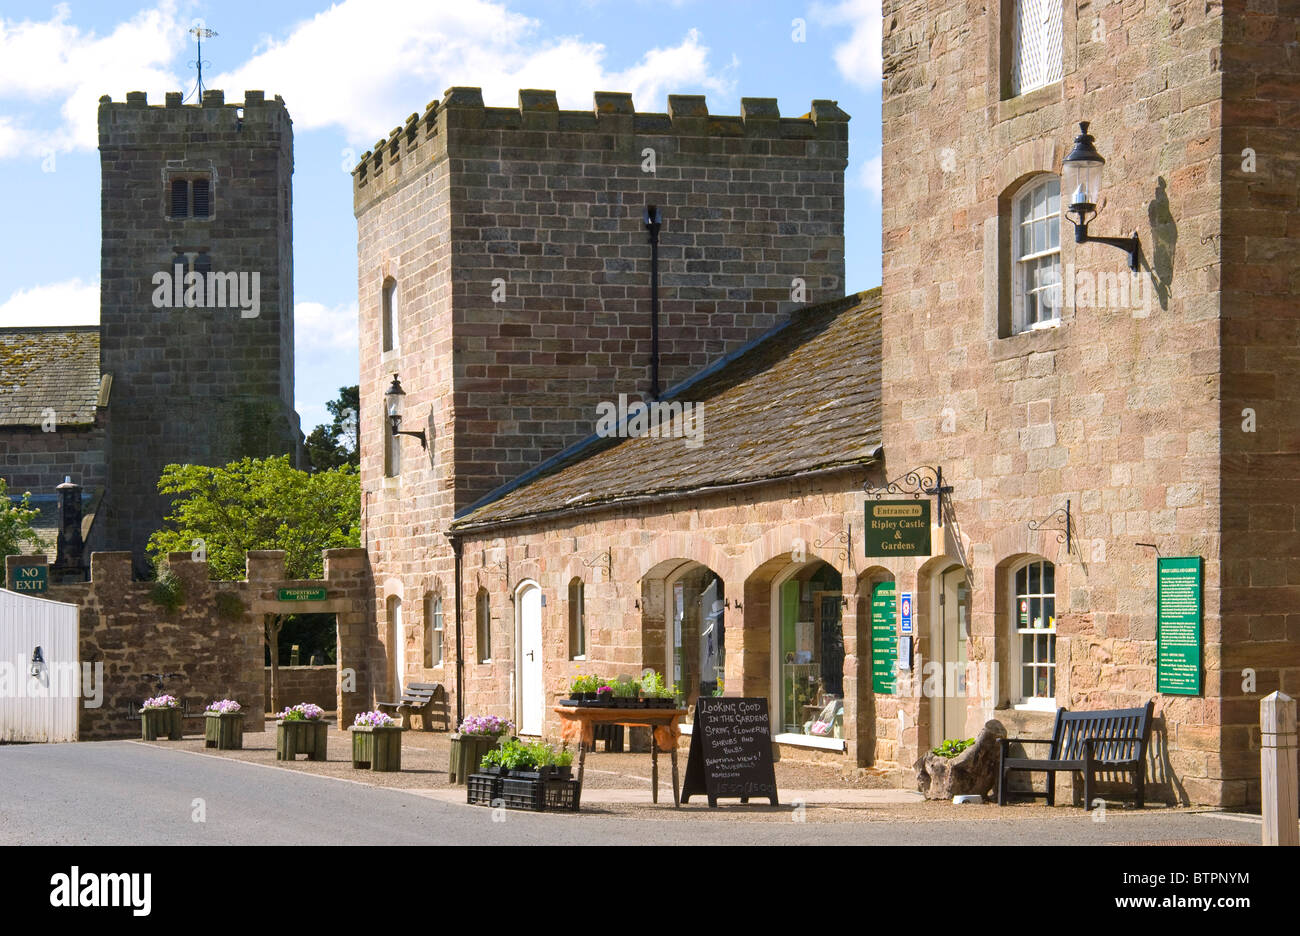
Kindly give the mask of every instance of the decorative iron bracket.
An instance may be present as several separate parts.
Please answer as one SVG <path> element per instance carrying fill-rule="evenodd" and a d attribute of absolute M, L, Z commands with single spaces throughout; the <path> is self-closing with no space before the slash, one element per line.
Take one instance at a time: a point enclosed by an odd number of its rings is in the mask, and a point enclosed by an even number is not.
<path fill-rule="evenodd" d="M 607 580 L 612 581 L 612 548 L 607 548 L 606 550 L 582 562 L 585 567 L 594 569 L 602 566 L 606 569 Z"/>
<path fill-rule="evenodd" d="M 937 502 L 937 521 L 940 528 L 944 526 L 944 497 L 952 492 L 952 486 L 944 484 L 941 467 L 921 466 L 881 486 L 873 486 L 868 483 L 863 486 L 864 493 L 878 501 L 887 495 L 910 495 L 918 499 L 922 496 L 935 497 Z"/>
<path fill-rule="evenodd" d="M 841 561 L 847 561 L 851 553 L 851 527 L 832 535 L 823 540 L 814 541 L 814 548 L 821 549 L 827 547 L 833 543 L 842 544 L 835 549 Z"/>
<path fill-rule="evenodd" d="M 1068 498 L 1063 508 L 1059 508 L 1049 515 L 1041 520 L 1028 522 L 1027 526 L 1030 531 L 1054 531 L 1058 533 L 1057 542 L 1067 545 L 1067 554 L 1072 552 L 1074 525 L 1071 509 L 1071 502 Z M 1048 526 L 1049 523 L 1055 523 L 1055 526 Z"/>

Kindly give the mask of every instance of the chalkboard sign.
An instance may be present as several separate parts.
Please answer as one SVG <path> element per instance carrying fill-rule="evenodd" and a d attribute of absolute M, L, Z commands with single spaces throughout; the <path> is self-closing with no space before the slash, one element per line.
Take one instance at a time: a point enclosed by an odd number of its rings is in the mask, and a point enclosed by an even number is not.
<path fill-rule="evenodd" d="M 767 797 L 771 805 L 778 805 L 768 707 L 766 698 L 701 697 L 697 701 L 686 773 L 680 800 L 686 803 L 692 794 L 704 794 L 710 807 L 716 807 L 719 797 L 738 798 L 746 804 L 750 797 Z"/>

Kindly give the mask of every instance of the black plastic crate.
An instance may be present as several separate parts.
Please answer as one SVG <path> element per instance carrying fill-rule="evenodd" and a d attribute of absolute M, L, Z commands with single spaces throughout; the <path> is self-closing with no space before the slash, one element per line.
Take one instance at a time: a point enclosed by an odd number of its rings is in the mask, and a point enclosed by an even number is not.
<path fill-rule="evenodd" d="M 492 806 L 496 800 L 501 799 L 501 777 L 487 774 L 471 774 L 467 779 L 467 802 L 471 804 Z"/>
<path fill-rule="evenodd" d="M 551 780 L 545 781 L 514 778 L 504 778 L 500 797 L 507 809 L 531 811 L 578 811 L 581 791 L 576 780 Z"/>
<path fill-rule="evenodd" d="M 580 786 L 576 780 L 554 780 L 547 782 L 545 792 L 545 809 L 549 811 L 578 811 L 580 803 Z"/>

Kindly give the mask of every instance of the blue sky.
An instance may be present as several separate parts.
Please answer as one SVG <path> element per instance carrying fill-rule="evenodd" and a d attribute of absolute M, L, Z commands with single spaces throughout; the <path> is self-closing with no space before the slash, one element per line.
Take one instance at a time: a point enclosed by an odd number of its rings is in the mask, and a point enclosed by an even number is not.
<path fill-rule="evenodd" d="M 97 99 L 105 93 L 121 101 L 129 90 L 145 90 L 159 104 L 164 92 L 192 88 L 194 48 L 186 30 L 198 19 L 220 34 L 204 45 L 205 86 L 226 90 L 226 100 L 241 100 L 245 88 L 283 95 L 295 126 L 294 225 L 297 403 L 305 432 L 327 419 L 324 403 L 357 378 L 355 225 L 348 172 L 361 152 L 452 84 L 481 86 L 488 106 L 516 106 L 518 88 L 555 88 L 563 108 L 590 109 L 594 90 L 631 91 L 638 111 L 664 111 L 667 93 L 706 94 L 711 113 L 737 114 L 741 96 L 777 97 L 784 115 L 801 116 L 814 98 L 831 98 L 852 116 L 846 191 L 847 288 L 852 292 L 880 284 L 880 0 L 831 0 L 815 3 L 643 0 L 590 0 L 566 3 L 499 0 L 344 0 L 331 5 L 319 2 L 18 3 L 0 0 L 0 273 L 0 325 L 87 323 L 98 321 L 99 229 L 99 167 L 95 133 Z"/>

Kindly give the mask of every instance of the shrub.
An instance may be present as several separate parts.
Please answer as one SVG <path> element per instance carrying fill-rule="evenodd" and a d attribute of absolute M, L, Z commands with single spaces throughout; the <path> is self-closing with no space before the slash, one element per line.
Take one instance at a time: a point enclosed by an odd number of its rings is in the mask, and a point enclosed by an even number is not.
<path fill-rule="evenodd" d="M 974 738 L 962 740 L 950 739 L 946 740 L 939 746 L 932 749 L 932 753 L 947 758 L 952 758 L 957 756 L 974 744 Z"/>

